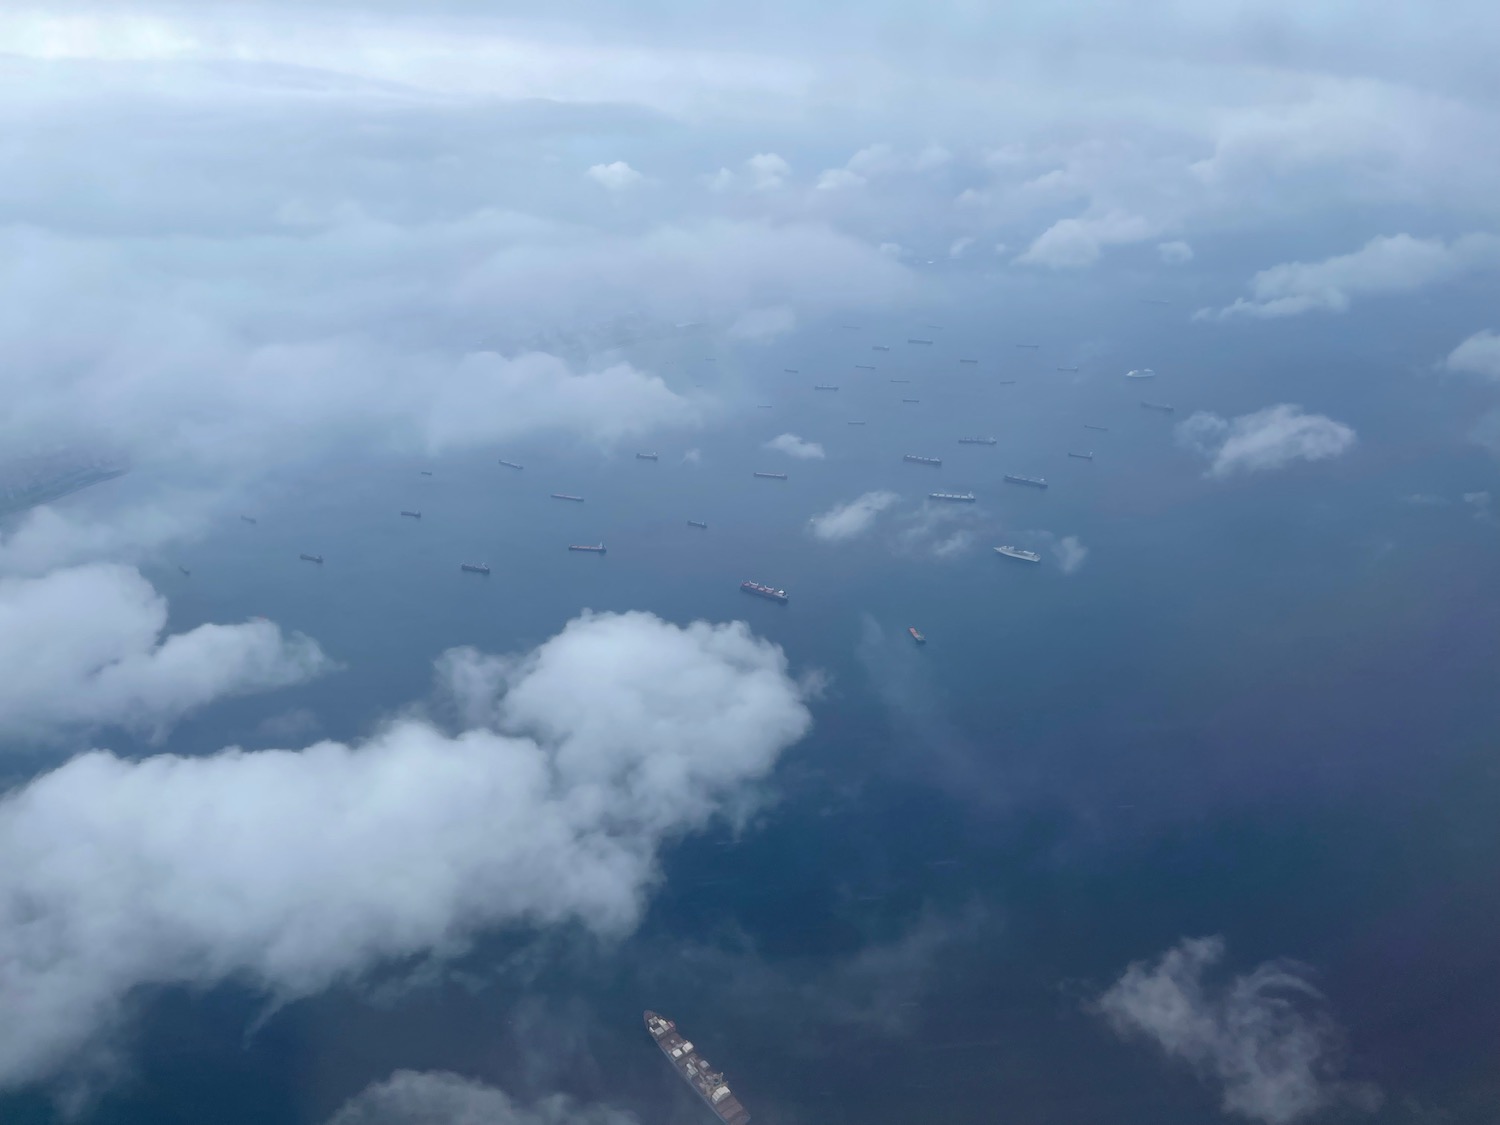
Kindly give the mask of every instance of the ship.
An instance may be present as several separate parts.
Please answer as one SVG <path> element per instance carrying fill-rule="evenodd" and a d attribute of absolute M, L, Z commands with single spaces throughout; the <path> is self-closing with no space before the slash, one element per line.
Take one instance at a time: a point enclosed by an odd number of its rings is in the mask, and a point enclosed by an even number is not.
<path fill-rule="evenodd" d="M 783 370 L 785 374 L 786 373 L 796 374 L 801 373 L 799 369 L 784 368 Z"/>
<path fill-rule="evenodd" d="M 1059 372 L 1074 373 L 1079 372 L 1079 368 L 1075 366 L 1071 367 L 1063 366 L 1059 366 L 1055 369 Z"/>
<path fill-rule="evenodd" d="M 644 452 L 639 452 L 635 454 L 636 459 L 654 461 L 659 460 L 659 454 L 652 452 L 648 453 Z"/>
<path fill-rule="evenodd" d="M 915 626 L 909 626 L 907 631 L 916 644 L 921 645 L 926 644 L 926 638 Z"/>
<path fill-rule="evenodd" d="M 997 440 L 994 436 L 988 437 L 976 437 L 962 437 L 957 439 L 959 444 L 976 444 L 993 446 L 997 444 Z"/>
<path fill-rule="evenodd" d="M 1145 379 L 1154 378 L 1156 374 L 1153 369 L 1147 368 L 1142 369 L 1133 369 L 1127 372 L 1124 377 L 1132 379 Z"/>
<path fill-rule="evenodd" d="M 708 526 L 706 522 L 697 520 L 690 519 L 686 523 L 690 526 L 702 529 L 707 529 Z"/>
<path fill-rule="evenodd" d="M 432 471 L 423 470 L 420 471 L 420 475 L 431 477 L 433 475 Z"/>
<path fill-rule="evenodd" d="M 843 328 L 847 330 L 860 330 L 862 326 L 846 324 L 841 326 Z"/>
<path fill-rule="evenodd" d="M 1009 545 L 1003 545 L 994 547 L 995 552 L 1007 557 L 1031 563 L 1037 563 L 1041 562 L 1041 556 L 1037 553 Z"/>
<path fill-rule="evenodd" d="M 743 581 L 740 587 L 743 592 L 757 595 L 785 605 L 788 601 L 788 596 L 785 590 L 776 588 L 750 581 Z"/>
<path fill-rule="evenodd" d="M 874 365 L 854 364 L 855 369 L 873 371 L 877 369 Z"/>
<path fill-rule="evenodd" d="M 502 466 L 516 470 L 520 470 L 524 467 L 520 464 L 501 459 L 497 462 Z"/>
<path fill-rule="evenodd" d="M 190 577 L 192 572 L 187 568 L 180 565 L 177 567 L 183 576 Z"/>
<path fill-rule="evenodd" d="M 584 498 L 580 496 L 568 494 L 556 493 L 550 493 L 551 498 L 568 501 L 579 502 L 583 502 Z"/>
<path fill-rule="evenodd" d="M 941 466 L 942 462 L 940 458 L 928 457 L 910 454 L 907 454 L 903 456 L 903 461 L 913 463 L 935 466 Z"/>
<path fill-rule="evenodd" d="M 1092 461 L 1095 455 L 1091 452 L 1075 452 L 1069 451 L 1067 455 L 1071 458 L 1088 460 Z"/>
<path fill-rule="evenodd" d="M 934 342 L 930 339 L 916 338 L 908 338 L 906 343 L 916 345 L 930 345 Z"/>
<path fill-rule="evenodd" d="M 903 398 L 903 403 L 908 404 L 917 404 L 921 401 L 919 399 L 911 398 Z"/>
<path fill-rule="evenodd" d="M 997 381 L 997 385 L 1014 385 L 1017 381 L 1012 379 L 1013 380 L 1003 380 Z"/>
<path fill-rule="evenodd" d="M 1142 408 L 1153 410 L 1166 413 L 1171 413 L 1175 411 L 1175 406 L 1168 404 L 1163 404 L 1148 402 L 1143 400 L 1140 404 Z"/>
<path fill-rule="evenodd" d="M 868 423 L 864 420 L 850 420 L 845 423 L 852 426 L 862 426 Z"/>
<path fill-rule="evenodd" d="M 490 574 L 490 567 L 486 564 L 461 563 L 460 566 L 461 571 L 476 573 L 486 575 Z"/>
<path fill-rule="evenodd" d="M 903 379 L 893 378 L 888 381 L 893 384 L 911 384 L 911 379 Z"/>
<path fill-rule="evenodd" d="M 772 409 L 772 406 L 768 404 L 762 404 L 757 407 L 759 409 Z"/>
<path fill-rule="evenodd" d="M 812 388 L 817 391 L 838 391 L 839 389 L 838 385 L 818 384 Z"/>
<path fill-rule="evenodd" d="M 400 515 L 404 517 L 419 519 L 421 518 L 421 512 L 413 510 L 401 510 Z"/>
<path fill-rule="evenodd" d="M 1091 424 L 1084 424 L 1084 428 L 1100 432 L 1109 432 L 1107 427 Z"/>
<path fill-rule="evenodd" d="M 781 480 L 787 480 L 788 478 L 786 473 L 769 472 L 761 471 L 754 471 L 753 476 L 757 478 Z"/>
<path fill-rule="evenodd" d="M 924 328 L 931 330 L 941 330 L 942 326 L 937 324 L 924 324 Z"/>
<path fill-rule="evenodd" d="M 1032 343 L 1018 343 L 1014 345 L 1016 348 L 1027 349 L 1038 349 L 1041 345 Z"/>
<path fill-rule="evenodd" d="M 958 362 L 962 364 L 977 364 L 979 359 L 966 358 L 960 358 Z"/>
<path fill-rule="evenodd" d="M 606 546 L 602 543 L 595 545 L 585 545 L 575 544 L 568 547 L 569 551 L 594 553 L 602 555 L 606 553 Z"/>
<path fill-rule="evenodd" d="M 889 352 L 891 350 L 889 346 L 881 345 L 872 345 L 872 350 L 876 350 L 885 352 Z"/>
<path fill-rule="evenodd" d="M 929 499 L 956 502 L 975 502 L 976 498 L 973 492 L 960 494 L 954 493 L 933 492 L 928 494 Z"/>
<path fill-rule="evenodd" d="M 673 1021 L 647 1009 L 643 1014 L 646 1029 L 673 1067 L 725 1125 L 747 1125 L 752 1117 L 726 1084 L 722 1073 L 714 1071 L 710 1064 L 696 1050 L 694 1044 L 682 1037 Z"/>
<path fill-rule="evenodd" d="M 318 564 L 322 564 L 324 560 L 323 556 L 305 553 L 299 554 L 299 559 Z"/>
<path fill-rule="evenodd" d="M 1044 489 L 1048 487 L 1046 480 L 1042 478 L 1036 478 L 1012 474 L 1005 474 L 1003 479 L 1007 482 L 1020 485 L 1025 485 Z"/>
<path fill-rule="evenodd" d="M 257 523 L 257 519 L 246 515 L 240 515 L 241 522 L 242 521 L 253 525 Z"/>

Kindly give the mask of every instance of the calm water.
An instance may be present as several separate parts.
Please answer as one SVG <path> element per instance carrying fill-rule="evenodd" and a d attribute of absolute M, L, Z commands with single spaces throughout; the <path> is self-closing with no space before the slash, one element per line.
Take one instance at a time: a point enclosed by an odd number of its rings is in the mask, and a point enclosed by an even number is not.
<path fill-rule="evenodd" d="M 1116 311 L 1097 343 L 1040 305 L 996 319 L 982 305 L 907 315 L 882 332 L 818 325 L 765 350 L 681 340 L 643 347 L 637 358 L 735 404 L 706 431 L 645 439 L 658 463 L 554 440 L 428 460 L 379 456 L 287 471 L 212 535 L 151 573 L 172 599 L 173 628 L 260 614 L 315 636 L 345 668 L 314 685 L 221 705 L 183 723 L 163 745 L 178 752 L 358 737 L 386 710 L 427 695 L 433 657 L 457 643 L 508 652 L 540 643 L 581 610 L 647 609 L 673 621 L 743 618 L 787 650 L 795 670 L 828 673 L 813 735 L 784 756 L 761 812 L 741 836 L 722 829 L 675 843 L 646 923 L 625 945 L 600 949 L 578 934 L 487 938 L 451 980 L 390 999 L 340 992 L 290 1006 L 247 1035 L 257 1003 L 233 989 L 159 998 L 140 1025 L 138 1076 L 93 1111 L 97 1122 L 318 1122 L 350 1094 L 396 1067 L 460 1069 L 524 1095 L 557 1090 L 634 1109 L 644 1122 L 701 1122 L 705 1112 L 660 1062 L 638 1023 L 648 1004 L 679 1019 L 762 1122 L 1202 1122 L 1214 1112 L 1214 1092 L 1105 1032 L 1081 1007 L 1135 958 L 1154 956 L 1184 936 L 1224 933 L 1234 969 L 1286 955 L 1313 963 L 1352 1044 L 1351 1075 L 1377 1080 L 1391 1097 L 1377 1120 L 1411 1120 L 1412 1103 L 1463 1112 L 1484 1096 L 1500 1032 L 1491 936 L 1500 922 L 1500 837 L 1495 826 L 1500 600 L 1495 528 L 1463 508 L 1403 505 L 1403 494 L 1499 490 L 1493 461 L 1456 440 L 1469 419 L 1463 391 L 1412 376 L 1421 341 L 1391 353 L 1377 322 L 1279 331 L 1275 350 L 1133 308 Z M 1201 461 L 1172 443 L 1173 418 L 1139 409 L 1141 397 L 1230 415 L 1289 400 L 1354 424 L 1362 443 L 1344 461 L 1225 481 L 1204 481 Z M 930 490 L 976 491 L 971 548 L 944 560 L 901 540 Z M 823 545 L 806 535 L 808 517 L 875 488 L 903 497 L 863 540 Z M 1089 554 L 1075 575 L 1059 571 L 1040 532 L 1080 536 Z M 798 462 L 759 447 L 782 431 L 825 444 L 827 459 Z M 989 546 L 1014 540 L 1044 550 L 1041 568 L 997 558 Z M 744 577 L 788 587 L 787 608 L 742 596 Z M 1046 493 L 1001 484 L 1006 471 L 1047 476 Z M 51 1120 L 39 1100 L 11 1099 L 16 1120 Z M 607 557 L 566 553 L 567 543 L 604 541 Z M 944 457 L 940 470 L 902 464 L 904 452 Z M 994 434 L 997 447 L 955 445 L 965 433 Z M 1137 365 L 1161 372 L 1152 384 L 1119 378 Z M 459 573 L 460 561 L 487 561 L 490 577 Z M 752 469 L 787 471 L 788 482 L 753 480 Z"/>

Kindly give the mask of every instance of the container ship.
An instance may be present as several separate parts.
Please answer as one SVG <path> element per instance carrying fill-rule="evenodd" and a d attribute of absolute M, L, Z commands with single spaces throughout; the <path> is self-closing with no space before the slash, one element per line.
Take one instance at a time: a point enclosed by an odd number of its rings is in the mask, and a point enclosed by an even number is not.
<path fill-rule="evenodd" d="M 524 467 L 522 465 L 508 460 L 500 459 L 498 462 L 499 465 L 516 470 L 520 470 Z"/>
<path fill-rule="evenodd" d="M 750 581 L 743 581 L 740 587 L 742 591 L 769 599 L 785 605 L 789 599 L 785 590 L 776 588 Z"/>
<path fill-rule="evenodd" d="M 997 444 L 997 439 L 994 437 L 979 437 L 962 437 L 958 439 L 958 444 L 973 444 L 993 446 Z"/>
<path fill-rule="evenodd" d="M 906 343 L 916 345 L 929 345 L 933 344 L 932 339 L 914 338 L 908 338 Z"/>
<path fill-rule="evenodd" d="M 635 454 L 636 459 L 652 461 L 656 461 L 659 460 L 659 454 L 654 452 L 639 452 Z"/>
<path fill-rule="evenodd" d="M 903 455 L 903 461 L 913 463 L 934 466 L 941 466 L 942 462 L 940 458 L 922 456 L 909 454 Z"/>
<path fill-rule="evenodd" d="M 1143 400 L 1140 404 L 1142 408 L 1153 410 L 1166 413 L 1173 413 L 1175 410 L 1175 406 L 1168 404 L 1163 404 L 1148 402 Z"/>
<path fill-rule="evenodd" d="M 584 498 L 577 495 L 557 493 L 551 493 L 550 496 L 555 499 L 576 502 L 583 502 Z"/>
<path fill-rule="evenodd" d="M 594 553 L 602 555 L 606 553 L 606 548 L 602 541 L 599 545 L 591 545 L 575 544 L 568 547 L 568 551 Z"/>
<path fill-rule="evenodd" d="M 461 571 L 476 573 L 487 575 L 490 574 L 490 567 L 486 564 L 481 564 L 461 563 L 460 566 Z"/>
<path fill-rule="evenodd" d="M 730 1090 L 721 1072 L 715 1072 L 709 1062 L 698 1053 L 693 1043 L 682 1037 L 673 1021 L 647 1009 L 643 1015 L 646 1029 L 673 1067 L 725 1125 L 746 1125 L 751 1119 L 750 1114 Z"/>
<path fill-rule="evenodd" d="M 1020 485 L 1024 485 L 1044 489 L 1048 487 L 1046 480 L 1043 478 L 1036 478 L 1019 475 L 1009 474 L 1005 474 L 1003 479 L 1007 482 Z"/>
<path fill-rule="evenodd" d="M 410 518 L 421 519 L 421 512 L 412 510 L 402 510 L 400 513 L 401 516 Z"/>
<path fill-rule="evenodd" d="M 818 384 L 812 388 L 817 391 L 838 391 L 839 389 L 838 385 Z"/>
<path fill-rule="evenodd" d="M 690 519 L 686 523 L 690 526 L 702 529 L 707 529 L 708 526 L 706 522 L 697 520 Z"/>
<path fill-rule="evenodd" d="M 1009 545 L 1003 545 L 993 548 L 998 553 L 1007 557 L 1031 563 L 1038 563 L 1042 560 L 1038 553 Z"/>
<path fill-rule="evenodd" d="M 954 502 L 976 502 L 976 497 L 973 492 L 960 494 L 954 493 L 933 492 L 928 494 L 929 499 Z"/>
<path fill-rule="evenodd" d="M 752 475 L 757 478 L 781 480 L 787 480 L 788 478 L 786 473 L 755 471 Z"/>
<path fill-rule="evenodd" d="M 1067 455 L 1071 458 L 1089 460 L 1091 461 L 1095 458 L 1093 452 L 1075 452 L 1069 451 Z"/>
<path fill-rule="evenodd" d="M 299 555 L 299 560 L 320 564 L 324 562 L 324 556 L 305 553 Z"/>
<path fill-rule="evenodd" d="M 907 631 L 916 644 L 921 645 L 926 643 L 925 635 L 920 632 L 915 626 L 909 626 Z"/>

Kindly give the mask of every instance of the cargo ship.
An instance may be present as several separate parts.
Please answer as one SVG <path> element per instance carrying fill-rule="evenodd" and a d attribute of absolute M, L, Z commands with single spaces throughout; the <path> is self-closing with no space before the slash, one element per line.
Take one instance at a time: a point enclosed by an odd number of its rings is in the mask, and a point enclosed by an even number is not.
<path fill-rule="evenodd" d="M 432 471 L 423 470 L 420 471 L 420 475 L 431 477 L 433 475 Z"/>
<path fill-rule="evenodd" d="M 892 349 L 889 346 L 879 345 L 872 345 L 872 350 L 888 352 Z"/>
<path fill-rule="evenodd" d="M 1124 377 L 1132 379 L 1145 379 L 1154 378 L 1156 374 L 1153 369 L 1147 368 L 1142 369 L 1133 369 L 1127 372 Z"/>
<path fill-rule="evenodd" d="M 850 420 L 845 423 L 852 426 L 862 426 L 867 424 L 866 420 Z"/>
<path fill-rule="evenodd" d="M 240 516 L 241 521 L 248 523 L 253 525 L 257 523 L 256 518 L 243 515 Z"/>
<path fill-rule="evenodd" d="M 959 444 L 976 444 L 993 446 L 997 444 L 997 439 L 994 437 L 979 437 L 962 437 L 957 439 Z"/>
<path fill-rule="evenodd" d="M 1017 381 L 1012 379 L 1013 380 L 1001 380 L 997 381 L 997 385 L 1014 385 Z"/>
<path fill-rule="evenodd" d="M 784 604 L 788 602 L 788 596 L 785 590 L 776 588 L 750 581 L 743 581 L 740 587 L 742 591 L 759 596 Z"/>
<path fill-rule="evenodd" d="M 580 496 L 570 494 L 550 493 L 551 498 L 568 501 L 579 502 L 583 502 L 584 498 Z"/>
<path fill-rule="evenodd" d="M 929 345 L 933 344 L 932 339 L 914 338 L 908 338 L 906 343 L 916 345 Z"/>
<path fill-rule="evenodd" d="M 707 529 L 708 526 L 706 522 L 697 520 L 690 519 L 686 523 L 690 526 L 702 529 Z"/>
<path fill-rule="evenodd" d="M 796 374 L 801 373 L 799 369 L 784 368 L 782 372 L 786 373 Z"/>
<path fill-rule="evenodd" d="M 757 478 L 781 480 L 787 480 L 788 478 L 786 473 L 755 471 L 752 475 Z"/>
<path fill-rule="evenodd" d="M 1153 410 L 1166 413 L 1171 413 L 1175 411 L 1175 406 L 1168 404 L 1163 404 L 1148 402 L 1143 400 L 1140 404 L 1142 408 Z"/>
<path fill-rule="evenodd" d="M 179 564 L 178 569 L 183 576 L 187 577 L 191 577 L 191 571 L 187 568 L 180 565 Z"/>
<path fill-rule="evenodd" d="M 725 1125 L 746 1125 L 751 1119 L 750 1114 L 730 1090 L 721 1072 L 714 1071 L 709 1062 L 696 1051 L 694 1044 L 682 1037 L 673 1021 L 647 1009 L 643 1015 L 646 1029 L 676 1071 Z"/>
<path fill-rule="evenodd" d="M 1046 480 L 1043 478 L 1034 478 L 1020 475 L 1010 474 L 1005 474 L 1003 479 L 1007 482 L 1020 485 L 1024 485 L 1044 489 L 1048 487 Z"/>
<path fill-rule="evenodd" d="M 490 574 L 490 567 L 486 564 L 479 564 L 461 563 L 460 566 L 461 571 L 476 573 L 487 575 Z"/>
<path fill-rule="evenodd" d="M 960 494 L 952 493 L 935 492 L 928 494 L 928 498 L 936 500 L 956 502 L 975 502 L 976 498 L 973 492 Z"/>
<path fill-rule="evenodd" d="M 893 378 L 888 381 L 892 384 L 911 384 L 911 379 L 903 379 Z"/>
<path fill-rule="evenodd" d="M 401 510 L 400 515 L 404 517 L 419 519 L 421 518 L 421 512 L 412 510 Z"/>
<path fill-rule="evenodd" d="M 1016 348 L 1027 349 L 1038 349 L 1041 345 L 1032 343 L 1018 343 L 1014 345 Z"/>
<path fill-rule="evenodd" d="M 579 544 L 569 545 L 568 550 L 576 552 L 584 552 L 600 554 L 606 553 L 606 546 L 602 543 L 595 545 L 583 545 Z"/>
<path fill-rule="evenodd" d="M 324 562 L 324 556 L 305 553 L 299 555 L 299 560 L 320 564 Z"/>
<path fill-rule="evenodd" d="M 970 358 L 960 358 L 958 362 L 961 364 L 976 364 L 980 361 L 976 359 Z"/>
<path fill-rule="evenodd" d="M 838 391 L 839 389 L 838 385 L 818 384 L 812 388 L 817 391 Z"/>
<path fill-rule="evenodd" d="M 1084 424 L 1084 428 L 1100 432 L 1109 432 L 1107 427 L 1090 424 Z"/>
<path fill-rule="evenodd" d="M 920 400 L 915 398 L 903 398 L 902 401 L 905 404 L 919 404 Z"/>
<path fill-rule="evenodd" d="M 501 459 L 497 462 L 502 466 L 510 468 L 514 470 L 520 470 L 524 467 L 520 464 Z"/>
<path fill-rule="evenodd" d="M 654 452 L 639 452 L 635 454 L 636 459 L 654 461 L 659 460 L 659 454 Z"/>
<path fill-rule="evenodd" d="M 867 365 L 857 364 L 853 366 L 857 369 L 873 371 L 877 368 L 873 365 Z"/>
<path fill-rule="evenodd" d="M 1080 369 L 1075 366 L 1071 367 L 1063 366 L 1059 366 L 1055 369 L 1059 372 L 1072 373 L 1077 373 Z"/>
<path fill-rule="evenodd" d="M 1009 545 L 1003 545 L 993 548 L 996 552 L 1007 557 L 1031 563 L 1038 563 L 1042 560 L 1038 553 Z"/>
<path fill-rule="evenodd" d="M 926 638 L 920 631 L 913 626 L 909 626 L 907 631 L 916 644 L 921 645 L 926 643 Z"/>
<path fill-rule="evenodd" d="M 1067 455 L 1071 458 L 1088 460 L 1092 461 L 1095 455 L 1091 452 L 1075 452 L 1069 451 Z"/>
<path fill-rule="evenodd" d="M 933 466 L 941 466 L 942 462 L 940 458 L 929 457 L 907 454 L 903 456 L 903 461 L 907 462 Z"/>

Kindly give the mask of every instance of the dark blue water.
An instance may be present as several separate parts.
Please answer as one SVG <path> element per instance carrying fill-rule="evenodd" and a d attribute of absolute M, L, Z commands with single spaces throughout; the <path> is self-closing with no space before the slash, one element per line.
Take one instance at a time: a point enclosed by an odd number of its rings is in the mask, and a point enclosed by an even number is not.
<path fill-rule="evenodd" d="M 1284 955 L 1311 963 L 1351 1039 L 1350 1073 L 1387 1089 L 1386 1122 L 1419 1105 L 1464 1116 L 1494 1097 L 1500 980 L 1490 938 L 1500 920 L 1500 834 L 1496 828 L 1500 573 L 1496 528 L 1461 505 L 1412 507 L 1402 495 L 1499 490 L 1494 461 L 1459 440 L 1476 407 L 1470 391 L 1412 374 L 1431 349 L 1371 317 L 1277 328 L 1199 327 L 1136 305 L 1066 313 L 1042 295 L 1008 294 L 862 326 L 816 325 L 764 350 L 683 339 L 642 346 L 635 358 L 732 404 L 703 431 L 642 438 L 658 462 L 557 437 L 429 460 L 349 456 L 287 468 L 224 525 L 151 573 L 172 599 L 173 628 L 261 614 L 318 638 L 343 670 L 302 688 L 221 704 L 182 723 L 162 746 L 181 753 L 360 736 L 390 709 L 428 694 L 433 657 L 459 643 L 504 652 L 533 647 L 582 610 L 647 609 L 672 621 L 743 619 L 785 648 L 796 671 L 827 674 L 812 736 L 787 752 L 750 827 L 675 841 L 643 929 L 625 944 L 600 948 L 581 934 L 487 935 L 452 978 L 404 992 L 339 991 L 282 1009 L 246 1038 L 258 1001 L 233 989 L 152 999 L 131 1045 L 139 1071 L 90 1111 L 95 1122 L 317 1122 L 360 1087 L 398 1067 L 458 1069 L 527 1096 L 556 1090 L 629 1107 L 648 1122 L 701 1122 L 704 1111 L 655 1056 L 637 1021 L 647 1005 L 676 1017 L 763 1122 L 1201 1122 L 1215 1113 L 1216 1094 L 1136 1045 L 1119 1044 L 1081 1006 L 1124 969 L 1190 935 L 1224 933 L 1235 970 Z M 1139 409 L 1141 397 L 1231 415 L 1289 400 L 1355 425 L 1361 442 L 1344 460 L 1213 482 L 1171 436 L 1175 418 Z M 931 490 L 978 492 L 970 550 L 939 560 L 902 537 Z M 877 488 L 903 497 L 862 540 L 826 545 L 807 535 L 808 517 Z M 1048 542 L 1042 532 L 1079 535 L 1090 553 L 1075 575 L 995 557 L 994 542 Z M 827 459 L 799 462 L 760 447 L 782 431 L 825 444 Z M 788 588 L 785 608 L 739 594 L 746 577 Z M 0 1102 L 17 1120 L 52 1120 L 42 1099 Z M 1048 477 L 1046 492 L 1002 484 L 1007 471 Z M 903 464 L 904 452 L 943 457 L 940 470 Z M 1137 365 L 1161 372 L 1149 385 L 1119 378 Z M 955 445 L 968 432 L 996 435 L 996 447 Z M 566 544 L 602 542 L 606 557 L 566 552 Z M 489 563 L 489 577 L 458 572 L 463 560 Z M 788 472 L 787 482 L 752 479 L 755 468 Z"/>

